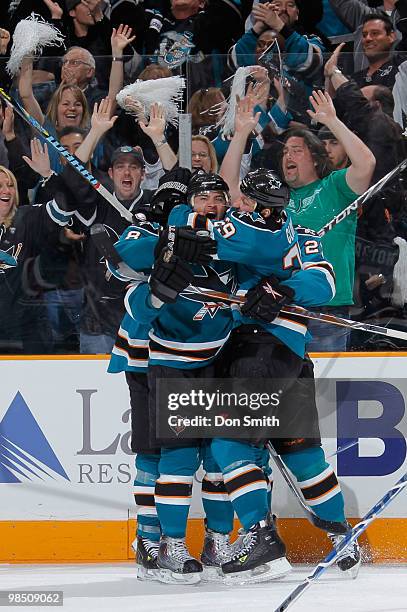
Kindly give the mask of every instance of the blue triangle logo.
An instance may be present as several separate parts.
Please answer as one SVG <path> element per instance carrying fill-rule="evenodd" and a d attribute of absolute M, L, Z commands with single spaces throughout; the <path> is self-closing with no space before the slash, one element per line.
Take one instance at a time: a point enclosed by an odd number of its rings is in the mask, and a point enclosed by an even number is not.
<path fill-rule="evenodd" d="M 21 393 L 17 393 L 0 423 L 0 483 L 20 483 L 27 480 L 44 480 L 55 479 L 58 475 L 69 481 L 68 476 L 31 412 Z"/>

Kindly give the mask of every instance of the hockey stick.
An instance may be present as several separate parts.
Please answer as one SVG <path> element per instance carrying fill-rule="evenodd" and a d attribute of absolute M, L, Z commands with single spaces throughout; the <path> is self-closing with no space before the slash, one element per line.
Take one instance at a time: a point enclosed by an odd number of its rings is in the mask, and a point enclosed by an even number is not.
<path fill-rule="evenodd" d="M 405 159 L 397 166 L 373 185 L 365 192 L 339 213 L 319 230 L 317 233 L 319 237 L 323 237 L 327 232 L 331 230 L 350 215 L 353 211 L 357 211 L 358 207 L 363 204 L 374 195 L 380 191 L 390 180 L 402 172 L 407 168 L 407 159 Z"/>
<path fill-rule="evenodd" d="M 297 499 L 308 519 L 315 527 L 331 533 L 339 533 L 343 534 L 346 533 L 346 529 L 337 531 L 341 523 L 336 522 L 323 519 L 317 516 L 306 503 L 299 492 L 291 476 L 280 455 L 279 455 L 270 441 L 267 441 L 266 445 L 273 460 L 287 484 L 289 488 Z"/>
<path fill-rule="evenodd" d="M 347 450 L 358 444 L 359 440 L 360 439 L 352 439 L 350 442 L 342 446 L 338 447 L 336 451 L 327 456 L 326 459 L 329 459 L 340 454 L 346 450 Z"/>
<path fill-rule="evenodd" d="M 90 230 L 90 236 L 94 243 L 96 248 L 100 255 L 105 258 L 106 262 L 110 264 L 127 281 L 131 280 L 140 282 L 146 280 L 146 275 L 131 268 L 122 260 L 119 254 L 114 247 L 114 243 L 108 234 L 104 224 L 96 223 L 98 224 L 93 224 Z"/>
<path fill-rule="evenodd" d="M 353 329 L 383 335 L 390 337 L 407 340 L 407 332 L 361 322 L 351 320 L 324 313 L 315 313 L 301 307 L 292 305 L 287 305 L 282 308 L 280 312 L 284 314 L 294 314 L 308 319 L 317 320 L 336 325 Z M 203 295 L 214 300 L 228 304 L 245 304 L 245 297 L 208 290 L 204 288 L 195 287 L 194 289 Z"/>
<path fill-rule="evenodd" d="M 289 608 L 325 571 L 329 567 L 337 560 L 341 553 L 363 533 L 371 522 L 377 518 L 390 503 L 407 485 L 407 472 L 393 486 L 367 513 L 359 523 L 354 528 L 350 530 L 337 547 L 330 552 L 322 561 L 320 561 L 314 570 L 302 583 L 298 585 L 282 603 L 276 608 L 274 612 L 283 612 Z"/>
<path fill-rule="evenodd" d="M 69 164 L 111 205 L 127 220 L 133 224 L 133 215 L 99 182 L 82 164 L 77 158 L 69 153 L 66 148 L 45 129 L 35 118 L 30 115 L 18 101 L 14 99 L 0 87 L 0 97 L 4 99 L 7 103 L 17 114 L 40 134 L 50 146 L 66 159 Z"/>

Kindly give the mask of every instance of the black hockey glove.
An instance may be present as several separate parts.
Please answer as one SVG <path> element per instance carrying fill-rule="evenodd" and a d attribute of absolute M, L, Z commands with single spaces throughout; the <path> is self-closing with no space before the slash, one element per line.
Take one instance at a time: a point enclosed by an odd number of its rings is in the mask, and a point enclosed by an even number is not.
<path fill-rule="evenodd" d="M 179 227 L 169 226 L 161 234 L 155 250 L 155 257 L 159 257 L 162 251 L 166 249 L 172 251 L 175 256 L 184 261 L 190 263 L 204 264 L 209 263 L 212 259 L 212 255 L 216 254 L 217 246 L 216 241 L 209 237 L 209 232 L 202 230 L 196 230 L 189 227 Z"/>
<path fill-rule="evenodd" d="M 277 277 L 271 276 L 265 278 L 256 286 L 246 294 L 246 301 L 241 308 L 242 313 L 247 316 L 271 323 L 278 315 L 283 306 L 292 302 L 294 295 L 294 290 L 286 286 L 280 284 Z"/>
<path fill-rule="evenodd" d="M 189 264 L 183 261 L 178 257 L 173 255 L 170 250 L 163 250 L 159 257 L 155 260 L 154 268 L 149 280 L 150 289 L 152 294 L 164 303 L 172 303 L 176 301 L 178 294 L 184 290 L 187 286 L 193 282 L 194 275 Z"/>

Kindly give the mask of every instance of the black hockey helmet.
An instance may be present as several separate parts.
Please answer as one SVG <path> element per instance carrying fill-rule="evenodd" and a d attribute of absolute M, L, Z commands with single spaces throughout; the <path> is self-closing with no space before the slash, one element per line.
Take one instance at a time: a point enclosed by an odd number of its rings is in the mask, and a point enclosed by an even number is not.
<path fill-rule="evenodd" d="M 189 182 L 187 192 L 187 199 L 190 204 L 193 205 L 193 197 L 198 194 L 207 192 L 218 191 L 223 193 L 225 198 L 226 204 L 228 204 L 230 199 L 229 192 L 229 188 L 227 184 L 220 175 L 212 173 L 207 173 L 202 170 L 197 170 L 192 176 Z"/>
<path fill-rule="evenodd" d="M 277 208 L 281 210 L 285 208 L 288 204 L 290 199 L 290 188 L 280 176 L 275 172 L 268 169 L 260 168 L 248 173 L 242 181 L 240 185 L 240 192 L 252 199 L 257 203 L 256 210 L 258 212 L 263 208 Z"/>

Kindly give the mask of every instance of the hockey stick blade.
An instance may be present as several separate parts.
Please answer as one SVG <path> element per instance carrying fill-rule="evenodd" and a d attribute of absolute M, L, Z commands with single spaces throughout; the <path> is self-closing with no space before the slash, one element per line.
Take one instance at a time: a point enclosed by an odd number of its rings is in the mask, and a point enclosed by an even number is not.
<path fill-rule="evenodd" d="M 118 272 L 120 280 L 127 281 L 145 282 L 147 278 L 142 272 L 137 272 L 128 266 L 121 258 L 115 248 L 113 239 L 109 235 L 104 225 L 102 224 L 94 224 L 91 228 L 90 234 L 96 248 L 99 253 L 113 269 Z"/>
<path fill-rule="evenodd" d="M 104 225 L 99 223 L 93 225 L 90 230 L 90 234 L 93 241 L 99 253 L 116 269 L 118 268 L 121 261 L 121 259 L 118 253 L 114 247 L 114 243 L 108 234 Z"/>
<path fill-rule="evenodd" d="M 295 603 L 304 592 L 337 560 L 341 553 L 363 533 L 372 521 L 376 519 L 382 512 L 407 485 L 407 472 L 386 493 L 367 513 L 359 523 L 354 528 L 350 530 L 337 547 L 330 552 L 323 560 L 319 562 L 312 573 L 288 595 L 288 596 L 273 612 L 284 612 Z"/>
<path fill-rule="evenodd" d="M 294 483 L 288 470 L 280 456 L 276 451 L 270 441 L 266 443 L 267 448 L 273 460 L 287 484 L 289 488 L 297 499 L 308 519 L 315 527 L 330 533 L 338 533 L 338 523 L 333 521 L 325 520 L 317 516 L 306 504 Z"/>
<path fill-rule="evenodd" d="M 133 216 L 82 164 L 76 157 L 69 153 L 69 151 L 40 124 L 35 118 L 31 116 L 19 102 L 6 93 L 4 89 L 0 88 L 0 97 L 4 99 L 11 108 L 25 121 L 40 134 L 49 145 L 67 160 L 67 161 L 103 198 L 118 211 L 120 215 L 133 224 Z"/>
<path fill-rule="evenodd" d="M 282 307 L 281 312 L 287 314 L 291 313 L 308 319 L 317 320 L 328 323 L 361 331 L 383 335 L 390 337 L 407 340 L 407 332 L 361 322 L 351 320 L 324 313 L 315 313 L 301 307 L 292 305 Z M 207 297 L 218 303 L 222 303 L 230 305 L 235 304 L 240 305 L 245 303 L 245 297 L 208 290 L 204 288 L 195 287 L 203 296 Z"/>

